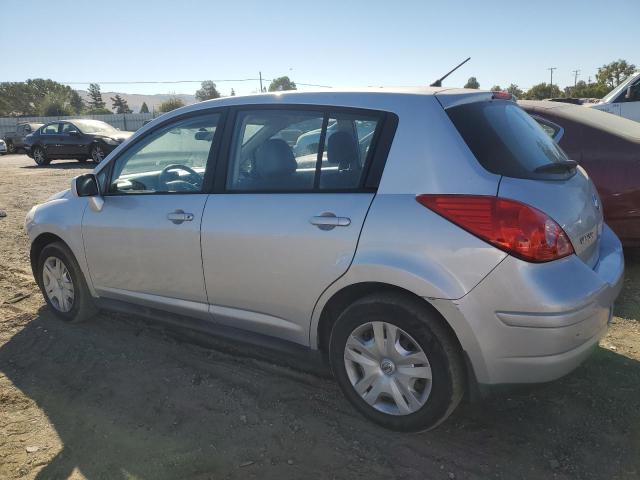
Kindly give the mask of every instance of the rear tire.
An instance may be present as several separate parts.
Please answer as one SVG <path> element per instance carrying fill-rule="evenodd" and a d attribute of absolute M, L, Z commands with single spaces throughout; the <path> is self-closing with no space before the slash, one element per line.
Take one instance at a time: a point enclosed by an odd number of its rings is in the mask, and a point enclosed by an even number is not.
<path fill-rule="evenodd" d="M 48 158 L 46 152 L 43 147 L 39 146 L 35 146 L 33 150 L 33 156 L 34 160 L 38 166 L 45 166 L 49 164 L 51 160 Z"/>
<path fill-rule="evenodd" d="M 45 246 L 39 256 L 37 271 L 37 282 L 42 292 L 46 302 L 56 316 L 66 322 L 77 323 L 85 321 L 91 318 L 98 312 L 94 303 L 81 270 L 73 254 L 63 242 L 55 242 Z"/>
<path fill-rule="evenodd" d="M 345 309 L 334 324 L 330 338 L 329 355 L 332 370 L 342 391 L 355 408 L 367 418 L 386 428 L 398 431 L 415 432 L 435 428 L 451 414 L 463 397 L 466 377 L 463 356 L 457 341 L 440 316 L 416 299 L 408 295 L 393 293 L 371 294 L 355 302 Z"/>
<path fill-rule="evenodd" d="M 16 152 L 16 150 L 12 142 L 11 141 L 7 141 L 6 144 L 7 148 L 7 152 L 8 154 L 12 154 Z"/>

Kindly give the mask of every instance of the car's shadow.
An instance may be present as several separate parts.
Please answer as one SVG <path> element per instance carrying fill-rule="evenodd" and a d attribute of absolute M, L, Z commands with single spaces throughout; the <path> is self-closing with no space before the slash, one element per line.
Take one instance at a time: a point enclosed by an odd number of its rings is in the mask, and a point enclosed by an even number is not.
<path fill-rule="evenodd" d="M 252 349 L 230 353 L 177 340 L 173 333 L 128 316 L 101 314 L 85 325 L 64 325 L 44 307 L 35 315 L 16 318 L 16 334 L 0 348 L 0 372 L 21 392 L 36 402 L 56 431 L 63 447 L 36 476 L 40 479 L 68 478 L 77 467 L 87 479 L 108 478 L 162 479 L 167 478 L 414 478 L 448 478 L 448 471 L 458 478 L 612 478 L 626 478 L 625 472 L 639 471 L 637 443 L 640 420 L 640 363 L 602 348 L 583 366 L 562 381 L 500 394 L 479 404 L 463 404 L 447 422 L 434 431 L 414 436 L 386 431 L 361 418 L 347 403 L 332 380 L 253 358 Z M 20 402 L 11 410 L 19 415 Z"/>
<path fill-rule="evenodd" d="M 48 165 L 40 166 L 36 164 L 22 166 L 19 168 L 28 169 L 80 169 L 93 169 L 98 165 L 91 161 L 84 162 L 80 162 L 76 160 L 52 160 Z"/>

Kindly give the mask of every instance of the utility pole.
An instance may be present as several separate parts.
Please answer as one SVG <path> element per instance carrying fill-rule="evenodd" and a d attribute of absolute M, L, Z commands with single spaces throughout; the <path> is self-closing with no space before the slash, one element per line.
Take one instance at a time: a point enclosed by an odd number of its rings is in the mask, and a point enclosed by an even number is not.
<path fill-rule="evenodd" d="M 550 76 L 550 87 L 554 86 L 553 85 L 553 71 L 558 68 L 556 67 L 551 67 L 547 69 L 550 71 L 551 78 Z"/>
<path fill-rule="evenodd" d="M 260 71 L 259 74 L 260 88 L 260 92 L 263 93 L 263 92 L 262 75 Z"/>
<path fill-rule="evenodd" d="M 580 70 L 578 69 L 574 70 L 572 72 L 574 75 L 574 89 L 577 85 L 577 81 L 578 75 L 580 72 Z"/>

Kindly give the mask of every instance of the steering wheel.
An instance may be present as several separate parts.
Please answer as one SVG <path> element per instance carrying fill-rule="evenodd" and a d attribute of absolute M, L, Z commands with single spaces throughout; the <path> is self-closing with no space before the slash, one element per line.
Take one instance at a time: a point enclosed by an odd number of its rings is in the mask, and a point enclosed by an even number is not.
<path fill-rule="evenodd" d="M 188 190 L 195 191 L 200 190 L 202 181 L 202 176 L 190 167 L 179 164 L 170 164 L 163 168 L 159 175 L 159 184 L 167 186 L 171 185 L 176 190 Z M 184 180 L 183 178 L 173 179 L 169 178 L 169 171 L 173 170 L 183 170 L 189 174 Z M 189 179 L 193 179 L 190 182 Z"/>

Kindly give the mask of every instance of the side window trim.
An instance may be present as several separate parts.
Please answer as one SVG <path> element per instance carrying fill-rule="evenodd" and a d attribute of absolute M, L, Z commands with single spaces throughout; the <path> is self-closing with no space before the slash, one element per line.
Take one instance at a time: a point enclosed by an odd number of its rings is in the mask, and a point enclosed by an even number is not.
<path fill-rule="evenodd" d="M 373 193 L 377 191 L 398 124 L 398 118 L 396 114 L 387 111 L 363 108 L 312 104 L 245 104 L 231 107 L 226 119 L 218 160 L 214 173 L 215 177 L 212 194 L 276 194 L 285 193 L 289 194 L 304 193 Z M 359 187 L 350 189 L 317 189 L 276 191 L 239 191 L 226 188 L 228 169 L 232 160 L 230 156 L 233 137 L 239 112 L 247 110 L 288 110 L 286 109 L 322 112 L 327 121 L 331 114 L 361 114 L 378 117 L 378 124 L 372 138 L 371 145 L 366 160 L 366 166 L 361 179 Z M 318 155 L 323 155 L 321 149 Z M 322 131 L 326 134 L 326 128 Z"/>
<path fill-rule="evenodd" d="M 228 117 L 228 107 L 220 107 L 193 111 L 166 120 L 144 134 L 137 138 L 124 149 L 111 159 L 103 171 L 107 174 L 106 192 L 102 192 L 103 196 L 123 196 L 146 195 L 164 195 L 187 194 L 212 194 L 214 177 L 216 168 L 221 151 L 221 146 L 223 139 L 223 130 L 226 130 L 226 121 Z M 137 192 L 127 193 L 109 192 L 108 186 L 111 184 L 112 180 L 114 166 L 120 157 L 154 133 L 172 123 L 177 123 L 189 118 L 215 114 L 220 115 L 210 150 L 208 156 L 203 181 L 202 190 L 198 192 Z"/>

